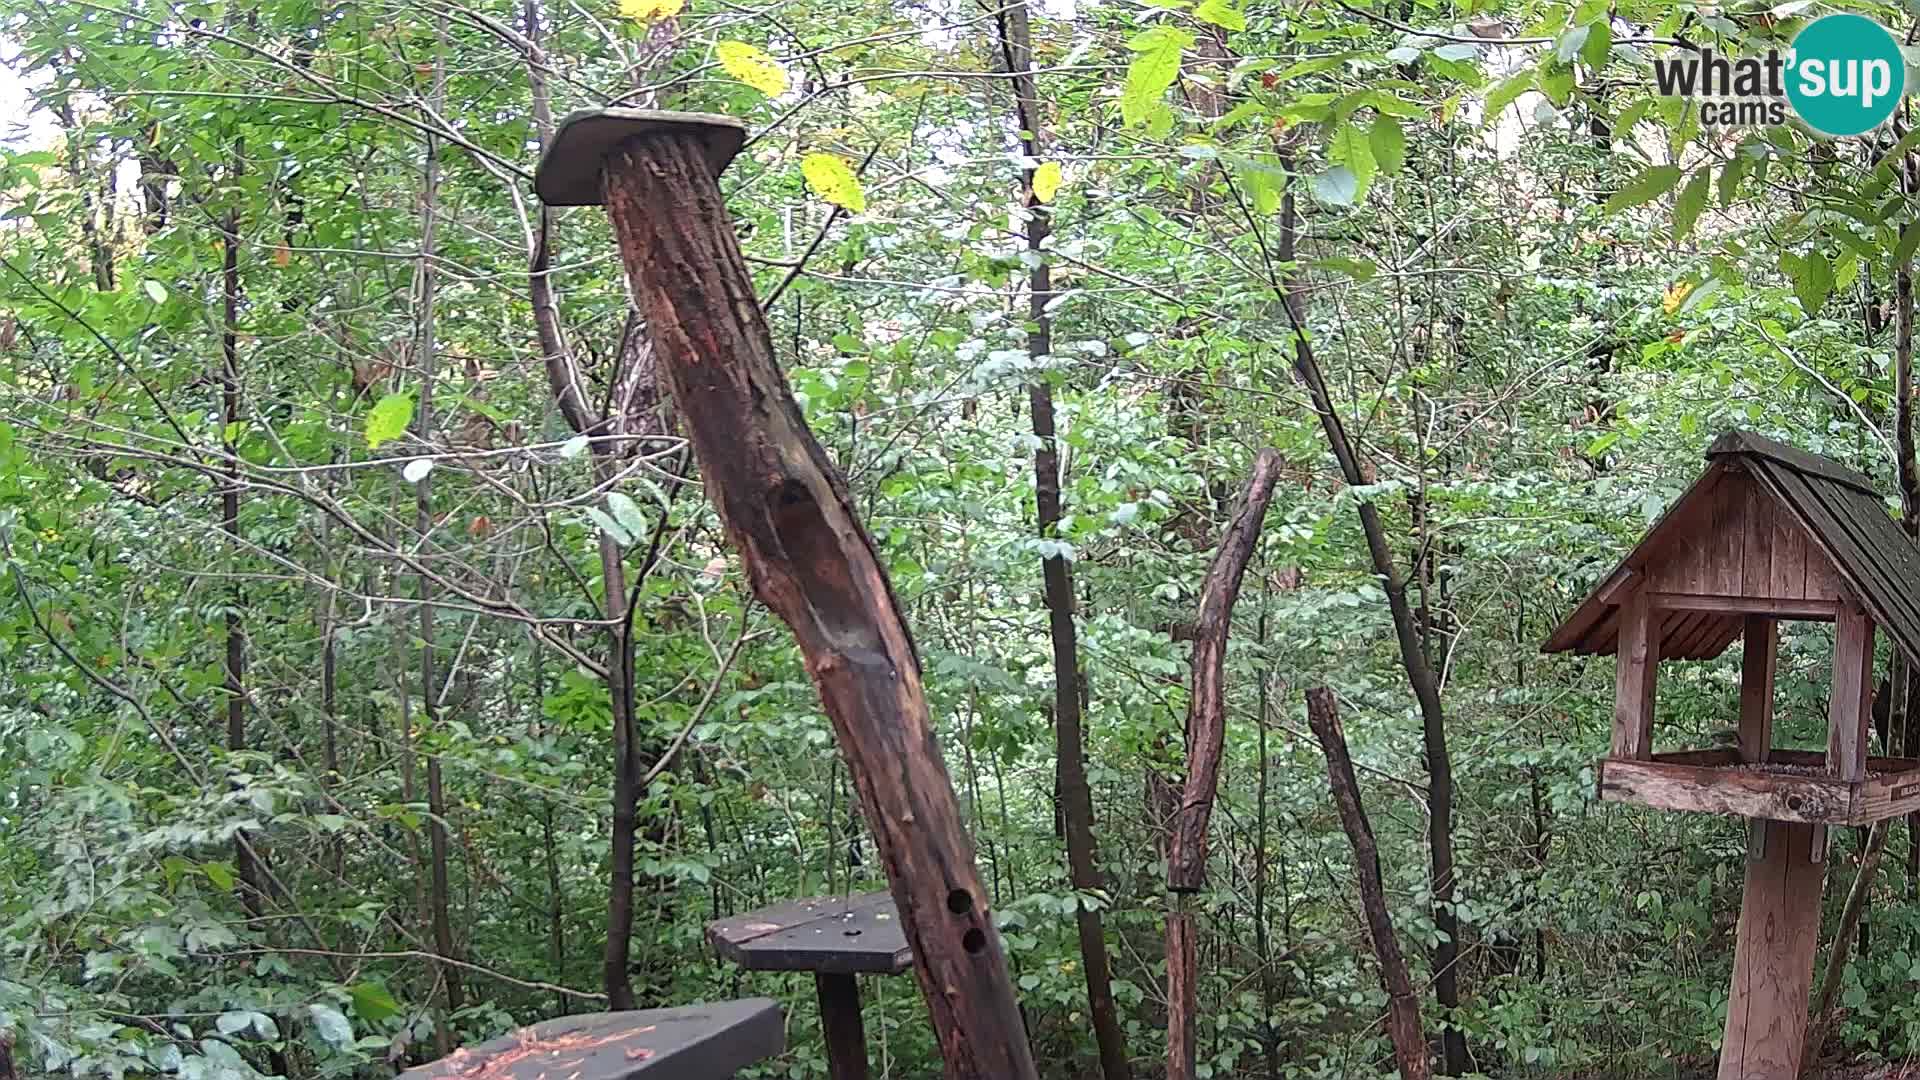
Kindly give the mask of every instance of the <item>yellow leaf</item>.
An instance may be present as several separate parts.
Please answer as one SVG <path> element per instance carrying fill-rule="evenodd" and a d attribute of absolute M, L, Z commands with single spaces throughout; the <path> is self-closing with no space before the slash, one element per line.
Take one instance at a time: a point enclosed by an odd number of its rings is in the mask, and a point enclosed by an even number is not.
<path fill-rule="evenodd" d="M 755 47 L 742 42 L 722 41 L 715 46 L 716 55 L 723 69 L 731 76 L 771 97 L 778 96 L 786 91 L 788 84 L 786 72 L 772 57 Z"/>
<path fill-rule="evenodd" d="M 1662 307 L 1666 314 L 1673 315 L 1692 290 L 1693 284 L 1683 281 L 1674 284 L 1666 290 L 1663 298 Z"/>
<path fill-rule="evenodd" d="M 619 0 L 619 13 L 626 18 L 647 23 L 663 20 L 679 14 L 684 9 L 684 0 Z"/>
<path fill-rule="evenodd" d="M 1056 162 L 1047 162 L 1040 165 L 1035 171 L 1032 182 L 1033 195 L 1040 203 L 1050 203 L 1062 184 L 1062 167 Z"/>
<path fill-rule="evenodd" d="M 865 207 L 864 194 L 857 176 L 843 160 L 833 155 L 824 153 L 810 153 L 803 158 L 801 168 L 808 186 L 813 192 L 829 202 L 855 213 L 863 211 Z"/>

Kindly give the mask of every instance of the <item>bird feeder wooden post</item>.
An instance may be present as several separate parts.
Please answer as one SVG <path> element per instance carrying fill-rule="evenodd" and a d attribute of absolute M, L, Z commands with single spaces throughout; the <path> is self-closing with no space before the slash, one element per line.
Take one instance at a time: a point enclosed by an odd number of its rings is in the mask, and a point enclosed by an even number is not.
<path fill-rule="evenodd" d="M 756 595 L 790 627 L 837 735 L 899 913 L 948 1076 L 954 1080 L 1027 1080 L 1036 1076 L 1022 1021 L 951 780 L 935 741 L 915 646 L 869 535 L 855 512 L 844 478 L 808 428 L 780 366 L 715 178 L 745 141 L 741 124 L 719 116 L 607 109 L 573 113 L 563 120 L 536 173 L 535 188 L 548 205 L 607 205 L 634 300 L 646 323 L 709 496 L 743 562 Z"/>
<path fill-rule="evenodd" d="M 1730 814 L 1750 818 L 1748 862 L 1719 1075 L 1722 1080 L 1797 1080 L 1802 1062 L 1829 826 L 1860 826 L 1920 809 L 1920 759 L 1868 756 L 1876 626 L 1909 661 L 1920 661 L 1920 552 L 1900 531 L 1867 478 L 1828 459 L 1741 431 L 1722 435 L 1707 452 L 1709 467 L 1626 558 L 1552 635 L 1544 651 L 1617 655 L 1615 711 L 1610 751 L 1597 768 L 1600 798 L 1662 809 Z M 1743 639 L 1736 745 L 1655 752 L 1655 692 L 1660 661 L 1716 658 L 1737 639 Z M 1824 752 L 1774 747 L 1773 681 L 1780 620 L 1830 621 L 1836 626 L 1827 735 Z"/>

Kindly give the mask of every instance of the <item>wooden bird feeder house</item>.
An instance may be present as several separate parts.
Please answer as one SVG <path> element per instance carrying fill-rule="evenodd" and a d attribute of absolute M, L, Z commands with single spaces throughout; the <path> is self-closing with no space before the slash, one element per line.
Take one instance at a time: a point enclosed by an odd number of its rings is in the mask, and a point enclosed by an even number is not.
<path fill-rule="evenodd" d="M 1731 814 L 1752 819 L 1748 871 L 1719 1077 L 1757 1080 L 1798 1076 L 1819 918 L 1827 827 L 1864 824 L 1920 810 L 1920 759 L 1869 756 L 1876 628 L 1911 661 L 1920 662 L 1920 553 L 1889 516 L 1884 500 L 1865 477 L 1828 459 L 1745 432 L 1722 435 L 1707 451 L 1708 468 L 1609 576 L 1554 632 L 1543 651 L 1617 655 L 1615 708 L 1610 750 L 1597 767 L 1600 798 L 1661 809 Z M 1717 658 L 1738 639 L 1743 645 L 1736 746 L 1654 751 L 1656 688 L 1660 661 Z M 1773 686 L 1780 620 L 1835 623 L 1828 733 L 1824 752 L 1775 748 Z"/>

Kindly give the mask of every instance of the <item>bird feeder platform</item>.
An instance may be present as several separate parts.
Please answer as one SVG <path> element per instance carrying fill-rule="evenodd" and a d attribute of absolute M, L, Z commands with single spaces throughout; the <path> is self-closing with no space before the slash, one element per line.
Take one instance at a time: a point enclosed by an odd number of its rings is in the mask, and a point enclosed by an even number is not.
<path fill-rule="evenodd" d="M 1597 772 L 1600 799 L 1632 803 L 1657 809 L 1727 814 L 1759 819 L 1837 826 L 1861 826 L 1920 810 L 1920 759 L 1897 757 L 1869 757 L 1862 780 L 1845 780 L 1832 775 L 1822 752 L 1771 749 L 1766 761 L 1746 761 L 1735 748 L 1657 753 L 1646 759 L 1602 758 Z"/>
<path fill-rule="evenodd" d="M 861 974 L 894 975 L 910 969 L 913 958 L 893 898 L 885 891 L 837 897 L 819 897 L 788 902 L 708 924 L 707 938 L 719 956 L 749 971 L 806 971 L 814 974 L 832 1080 L 863 1080 L 869 1075 L 859 988 L 854 976 Z"/>
<path fill-rule="evenodd" d="M 402 1073 L 398 1080 L 533 1080 L 567 1078 L 582 1080 L 721 1080 L 784 1051 L 784 1018 L 776 1002 L 763 997 L 682 1007 L 567 1016 L 535 1024 L 493 1041 L 459 1050 L 432 1063 Z"/>

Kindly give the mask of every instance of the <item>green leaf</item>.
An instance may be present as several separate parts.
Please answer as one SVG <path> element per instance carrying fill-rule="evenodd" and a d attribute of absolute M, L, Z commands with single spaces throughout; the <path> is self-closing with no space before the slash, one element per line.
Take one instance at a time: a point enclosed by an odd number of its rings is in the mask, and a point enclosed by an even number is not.
<path fill-rule="evenodd" d="M 1280 206 L 1288 175 L 1271 155 L 1263 155 L 1261 159 L 1236 161 L 1236 172 L 1242 186 L 1248 193 L 1256 213 L 1264 215 L 1273 214 Z"/>
<path fill-rule="evenodd" d="M 1247 25 L 1244 14 L 1235 8 L 1226 0 L 1205 0 L 1193 10 L 1193 16 L 1202 21 L 1233 31 L 1244 31 Z"/>
<path fill-rule="evenodd" d="M 1717 277 L 1709 279 L 1690 291 L 1676 310 L 1676 314 L 1684 314 L 1704 304 L 1705 301 L 1719 294 L 1724 289 L 1724 282 Z"/>
<path fill-rule="evenodd" d="M 310 1004 L 308 1008 L 309 1017 L 316 1031 L 327 1044 L 338 1050 L 351 1047 L 355 1040 L 351 1022 L 340 1012 L 331 1006 L 320 1004 Z"/>
<path fill-rule="evenodd" d="M 1375 89 L 1357 96 L 1355 107 L 1370 105 L 1380 113 L 1408 119 L 1424 119 L 1427 115 L 1427 108 L 1383 90 Z"/>
<path fill-rule="evenodd" d="M 1890 175 L 1894 164 L 1920 143 L 1920 127 L 1916 127 L 1904 135 L 1878 159 L 1874 167 L 1874 172 L 1878 173 L 1885 172 Z"/>
<path fill-rule="evenodd" d="M 1717 187 L 1718 200 L 1722 209 L 1730 207 L 1737 194 L 1740 183 L 1744 176 L 1750 169 L 1752 160 L 1742 149 L 1736 148 L 1729 161 L 1722 169 Z"/>
<path fill-rule="evenodd" d="M 1624 109 L 1615 118 L 1612 125 L 1613 138 L 1618 139 L 1626 138 L 1634 126 L 1646 118 L 1656 106 L 1657 102 L 1651 98 L 1645 98 Z"/>
<path fill-rule="evenodd" d="M 801 169 L 809 189 L 826 201 L 853 213 L 863 212 L 866 206 L 863 189 L 857 176 L 847 163 L 835 155 L 817 152 L 806 154 L 801 163 Z"/>
<path fill-rule="evenodd" d="M 1309 178 L 1308 185 L 1315 198 L 1329 205 L 1343 207 L 1353 205 L 1359 193 L 1359 185 L 1354 173 L 1345 165 L 1332 167 Z"/>
<path fill-rule="evenodd" d="M 160 282 L 150 279 L 142 280 L 142 289 L 154 304 L 164 304 L 168 298 L 168 291 Z"/>
<path fill-rule="evenodd" d="M 1487 95 L 1482 119 L 1482 126 L 1492 123 L 1521 95 L 1534 88 L 1537 73 L 1532 69 L 1526 69 L 1508 78 L 1499 84 Z"/>
<path fill-rule="evenodd" d="M 1364 282 L 1375 276 L 1378 271 L 1377 265 L 1371 261 L 1335 256 L 1316 260 L 1312 265 L 1316 267 L 1344 274 L 1357 282 Z"/>
<path fill-rule="evenodd" d="M 385 394 L 370 410 L 365 421 L 365 435 L 369 449 L 377 449 L 384 443 L 398 438 L 405 433 L 414 415 L 415 404 L 413 395 L 409 392 Z"/>
<path fill-rule="evenodd" d="M 1406 137 L 1400 122 L 1391 115 L 1378 115 L 1369 132 L 1369 147 L 1373 158 L 1388 175 L 1397 175 L 1404 166 L 1406 154 Z"/>
<path fill-rule="evenodd" d="M 1897 265 L 1903 265 L 1912 260 L 1916 247 L 1920 245 L 1920 220 L 1907 225 L 1902 231 L 1893 252 L 1893 262 Z"/>
<path fill-rule="evenodd" d="M 1824 304 L 1834 286 L 1834 276 L 1831 264 L 1824 252 L 1814 251 L 1801 259 L 1795 260 L 1789 272 L 1793 280 L 1795 294 L 1807 316 L 1812 317 Z"/>
<path fill-rule="evenodd" d="M 1680 178 L 1681 170 L 1674 165 L 1657 165 L 1645 170 L 1607 200 L 1602 211 L 1609 215 L 1650 202 L 1671 190 Z"/>
<path fill-rule="evenodd" d="M 202 864 L 201 869 L 211 883 L 217 888 L 224 891 L 231 891 L 236 883 L 232 867 L 223 862 L 214 861 Z"/>
<path fill-rule="evenodd" d="M 1555 44 L 1555 57 L 1562 64 L 1569 64 L 1580 55 L 1591 33 L 1591 26 L 1579 26 L 1568 29 L 1560 35 Z"/>
<path fill-rule="evenodd" d="M 1589 25 L 1589 33 L 1580 51 L 1580 57 L 1590 68 L 1597 69 L 1604 66 L 1610 52 L 1612 43 L 1610 24 L 1604 17 Z"/>
<path fill-rule="evenodd" d="M 1275 75 L 1275 81 L 1285 81 L 1296 77 L 1338 69 L 1360 54 L 1350 51 L 1333 55 L 1317 57 L 1292 64 Z"/>
<path fill-rule="evenodd" d="M 373 982 L 363 982 L 350 987 L 349 992 L 355 1011 L 361 1019 L 371 1023 L 376 1023 L 400 1014 L 402 1008 L 384 986 Z"/>
<path fill-rule="evenodd" d="M 1141 32 L 1129 41 L 1128 48 L 1138 54 L 1129 64 L 1121 100 L 1123 122 L 1129 126 L 1149 120 L 1162 95 L 1178 76 L 1183 52 L 1195 41 L 1194 34 L 1172 26 L 1160 25 Z"/>
<path fill-rule="evenodd" d="M 1564 67 L 1552 70 L 1539 72 L 1537 82 L 1538 87 L 1556 107 L 1565 107 L 1571 99 L 1573 88 L 1573 73 L 1571 68 Z"/>
<path fill-rule="evenodd" d="M 633 499 L 621 492 L 610 492 L 607 497 L 608 506 L 620 528 L 633 538 L 637 538 L 646 534 L 649 530 L 649 524 L 645 516 Z"/>
<path fill-rule="evenodd" d="M 598 528 L 612 538 L 619 547 L 631 546 L 635 538 L 613 517 L 606 512 L 596 507 L 585 507 L 585 512 Z"/>
<path fill-rule="evenodd" d="M 1350 121 L 1345 121 L 1336 128 L 1329 150 L 1329 157 L 1332 162 L 1346 167 L 1355 178 L 1354 202 L 1362 201 L 1376 170 L 1376 164 L 1367 133 Z"/>
<path fill-rule="evenodd" d="M 1711 179 L 1711 165 L 1698 169 L 1676 198 L 1673 223 L 1673 235 L 1676 243 L 1682 241 L 1692 230 L 1694 225 L 1707 203 Z"/>

